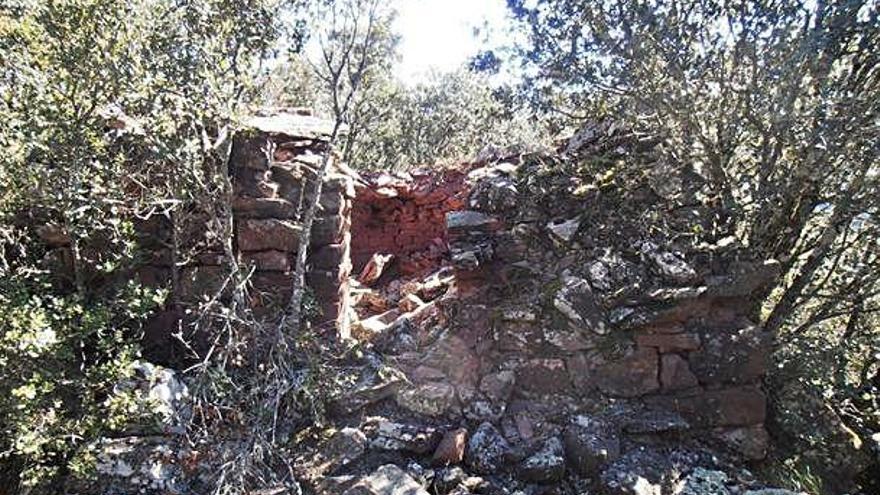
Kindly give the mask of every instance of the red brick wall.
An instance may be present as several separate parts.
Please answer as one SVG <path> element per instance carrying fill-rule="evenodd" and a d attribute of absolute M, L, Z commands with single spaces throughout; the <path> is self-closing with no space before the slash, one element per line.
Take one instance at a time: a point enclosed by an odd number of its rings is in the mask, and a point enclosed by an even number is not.
<path fill-rule="evenodd" d="M 351 255 L 356 272 L 376 253 L 395 255 L 395 265 L 400 274 L 406 276 L 420 274 L 438 268 L 448 253 L 445 220 L 446 212 L 464 208 L 468 190 L 465 173 L 457 170 L 440 172 L 415 172 L 411 176 L 380 174 L 364 175 L 356 187 L 357 192 L 352 211 L 352 226 Z"/>

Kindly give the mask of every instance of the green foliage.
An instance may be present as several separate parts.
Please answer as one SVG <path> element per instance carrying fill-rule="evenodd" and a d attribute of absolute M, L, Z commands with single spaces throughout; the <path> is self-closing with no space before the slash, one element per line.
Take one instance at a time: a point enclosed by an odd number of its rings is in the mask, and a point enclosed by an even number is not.
<path fill-rule="evenodd" d="M 365 103 L 355 116 L 355 120 L 363 129 L 354 128 L 345 151 L 348 161 L 356 167 L 368 169 L 405 169 L 420 165 L 451 163 L 472 159 L 484 148 L 508 149 L 535 148 L 543 143 L 539 127 L 534 124 L 522 110 L 507 107 L 505 101 L 493 90 L 487 76 L 462 69 L 451 73 L 433 73 L 428 81 L 409 87 L 389 79 L 377 87 L 368 88 Z"/>
<path fill-rule="evenodd" d="M 76 296 L 53 296 L 50 285 L 5 276 L 0 282 L 0 377 L 0 423 L 3 427 L 0 445 L 0 462 L 15 458 L 23 467 L 20 477 L 23 487 L 44 486 L 57 481 L 67 468 L 67 462 L 84 442 L 110 432 L 131 420 L 135 411 L 130 406 L 131 400 L 114 391 L 114 386 L 128 373 L 131 363 L 140 356 L 137 343 L 139 323 L 154 308 L 162 303 L 162 293 L 128 285 L 112 296 L 108 295 L 98 301 L 88 302 Z"/>
<path fill-rule="evenodd" d="M 472 159 L 484 148 L 536 148 L 544 144 L 542 129 L 534 117 L 519 106 L 506 87 L 495 88 L 486 74 L 464 68 L 447 73 L 435 72 L 424 82 L 411 86 L 398 81 L 393 73 L 399 40 L 392 27 L 396 12 L 381 8 L 375 20 L 376 40 L 369 48 L 366 67 L 358 76 L 359 87 L 343 120 L 347 128 L 340 146 L 347 163 L 356 168 L 368 170 L 405 170 L 419 165 L 446 164 Z M 324 60 L 308 51 L 291 54 L 273 67 L 264 84 L 262 98 L 266 105 L 279 107 L 307 107 L 324 116 L 334 116 L 334 89 L 323 69 Z M 327 52 L 339 58 L 346 36 L 328 34 L 317 39 Z M 369 2 L 365 0 L 338 1 L 340 8 L 365 9 Z M 343 79 L 340 84 L 344 86 L 351 83 Z"/>
<path fill-rule="evenodd" d="M 775 460 L 766 467 L 762 469 L 761 474 L 768 482 L 780 487 L 800 493 L 817 494 L 825 493 L 822 481 L 813 471 L 810 466 L 797 457 L 794 457 L 782 460 Z"/>
<path fill-rule="evenodd" d="M 139 254 L 134 227 L 135 219 L 161 214 L 171 219 L 175 233 L 196 222 L 209 241 L 228 246 L 232 222 L 223 206 L 230 189 L 226 168 L 228 130 L 253 94 L 257 73 L 282 31 L 280 8 L 297 9 L 301 2 L 218 0 L 182 3 L 169 0 L 62 0 L 50 2 L 6 2 L 0 8 L 0 145 L 5 151 L 0 157 L 0 369 L 1 481 L 40 487 L 46 493 L 55 492 L 66 472 L 87 468 L 72 456 L 80 446 L 125 425 L 143 413 L 137 396 L 113 388 L 137 356 L 140 324 L 149 311 L 163 304 L 164 294 L 127 282 Z M 176 246 L 175 270 L 190 258 L 184 246 Z M 295 23 L 287 39 L 297 39 L 303 26 Z"/>

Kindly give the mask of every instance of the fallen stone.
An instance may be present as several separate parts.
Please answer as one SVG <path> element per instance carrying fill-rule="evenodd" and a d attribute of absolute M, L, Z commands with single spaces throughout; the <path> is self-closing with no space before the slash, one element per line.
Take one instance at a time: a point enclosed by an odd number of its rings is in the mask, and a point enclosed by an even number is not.
<path fill-rule="evenodd" d="M 377 351 L 387 355 L 398 355 L 402 353 L 415 351 L 418 347 L 416 336 L 417 330 L 407 314 L 398 317 L 372 339 L 374 347 Z M 353 329 L 357 326 L 353 324 Z"/>
<path fill-rule="evenodd" d="M 474 230 L 488 230 L 497 225 L 497 220 L 490 216 L 480 212 L 471 210 L 463 210 L 461 211 L 454 211 L 446 213 L 446 218 L 447 230 L 452 233 Z"/>
<path fill-rule="evenodd" d="M 369 286 L 378 280 L 384 272 L 385 268 L 393 258 L 393 254 L 383 254 L 375 253 L 370 259 L 364 267 L 358 277 L 358 281 L 363 284 Z"/>
<path fill-rule="evenodd" d="M 464 414 L 467 419 L 480 422 L 487 421 L 498 421 L 506 411 L 506 403 L 497 401 L 477 400 L 468 401 L 462 400 L 462 402 L 467 403 Z"/>
<path fill-rule="evenodd" d="M 726 474 L 720 471 L 706 469 L 697 467 L 682 480 L 677 483 L 674 492 L 678 495 L 729 495 L 730 491 L 727 486 L 728 482 L 728 478 Z"/>
<path fill-rule="evenodd" d="M 767 455 L 770 440 L 768 432 L 763 425 L 756 425 L 752 426 L 728 429 L 716 429 L 714 433 L 727 447 L 744 458 L 751 461 L 764 459 Z"/>
<path fill-rule="evenodd" d="M 563 439 L 565 454 L 569 464 L 573 470 L 583 476 L 594 476 L 607 464 L 617 459 L 620 455 L 620 445 L 619 434 L 614 426 L 604 421 L 584 415 L 574 417 L 570 423 L 565 429 Z"/>
<path fill-rule="evenodd" d="M 417 295 L 413 294 L 407 294 L 401 298 L 398 304 L 398 308 L 403 312 L 412 312 L 425 305 L 425 302 L 420 299 Z"/>
<path fill-rule="evenodd" d="M 474 271 L 490 262 L 495 256 L 494 244 L 488 239 L 470 239 L 466 241 L 456 241 L 450 244 L 450 257 L 452 265 L 458 270 L 467 271 Z"/>
<path fill-rule="evenodd" d="M 586 280 L 578 277 L 566 277 L 563 281 L 563 287 L 555 294 L 554 305 L 562 314 L 566 316 L 575 327 L 588 329 L 598 334 L 606 334 L 608 330 L 603 312 L 596 301 L 589 284 Z"/>
<path fill-rule="evenodd" d="M 459 428 L 445 433 L 432 457 L 432 462 L 436 465 L 451 465 L 461 463 L 464 457 L 466 445 L 467 429 L 463 428 Z"/>
<path fill-rule="evenodd" d="M 397 403 L 402 407 L 412 412 L 429 416 L 441 416 L 449 409 L 455 398 L 455 390 L 451 385 L 443 383 L 426 383 L 398 393 L 397 398 Z"/>
<path fill-rule="evenodd" d="M 87 452 L 94 457 L 94 473 L 87 476 L 74 472 L 65 482 L 65 493 L 111 494 L 122 493 L 138 493 L 179 495 L 189 492 L 189 480 L 177 459 L 180 447 L 172 439 L 156 436 L 142 437 L 103 438 L 88 445 Z"/>
<path fill-rule="evenodd" d="M 127 424 L 125 428 L 126 433 L 149 434 L 176 434 L 183 433 L 185 429 L 184 425 L 191 412 L 189 405 L 189 392 L 185 383 L 179 379 L 176 371 L 145 361 L 136 361 L 131 364 L 128 372 L 130 376 L 114 385 L 114 393 L 119 394 L 131 393 L 135 398 L 133 406 L 137 408 L 137 415 L 147 421 Z"/>
<path fill-rule="evenodd" d="M 366 384 L 345 392 L 330 400 L 328 407 L 331 413 L 335 415 L 343 416 L 351 414 L 367 406 L 395 396 L 405 384 L 401 376 L 392 376 L 376 384 Z"/>
<path fill-rule="evenodd" d="M 658 273 L 671 281 L 681 284 L 693 282 L 697 277 L 695 270 L 678 254 L 666 251 L 661 251 L 657 245 L 651 242 L 643 242 L 641 249 L 642 255 L 650 261 Z"/>
<path fill-rule="evenodd" d="M 600 474 L 599 481 L 604 493 L 611 495 L 663 495 L 664 489 L 673 483 L 677 474 L 667 454 L 652 448 L 638 447 L 628 452 L 610 465 Z"/>
<path fill-rule="evenodd" d="M 374 424 L 370 432 L 372 438 L 370 442 L 371 447 L 382 450 L 401 451 L 406 451 L 418 454 L 427 454 L 435 449 L 440 439 L 440 434 L 435 428 L 397 423 L 382 419 Z"/>
<path fill-rule="evenodd" d="M 387 330 L 395 321 L 400 315 L 399 309 L 392 309 L 384 313 L 367 318 L 359 321 L 351 327 L 352 336 L 361 341 L 368 342 L 375 340 Z"/>
<path fill-rule="evenodd" d="M 450 333 L 444 333 L 426 351 L 421 364 L 441 370 L 455 386 L 465 385 L 476 388 L 479 378 L 480 360 L 464 339 Z"/>
<path fill-rule="evenodd" d="M 471 193 L 469 202 L 471 207 L 486 211 L 495 212 L 501 212 L 515 208 L 517 203 L 518 192 L 514 181 L 506 177 L 497 176 L 483 179 L 478 181 L 474 187 Z"/>
<path fill-rule="evenodd" d="M 689 429 L 690 425 L 682 416 L 674 412 L 664 411 L 638 411 L 623 418 L 615 418 L 619 423 L 623 431 L 630 434 L 653 434 L 681 432 Z"/>
<path fill-rule="evenodd" d="M 569 242 L 573 239 L 579 228 L 581 221 L 579 217 L 566 220 L 561 220 L 548 223 L 546 227 L 555 238 L 564 242 Z"/>
<path fill-rule="evenodd" d="M 316 495 L 336 495 L 342 493 L 360 480 L 356 476 L 350 475 L 342 475 L 340 476 L 324 476 L 320 477 L 314 481 L 314 488 Z"/>
<path fill-rule="evenodd" d="M 310 471 L 315 475 L 321 475 L 331 473 L 353 462 L 361 457 L 366 450 L 367 438 L 361 430 L 354 428 L 347 427 L 336 431 L 318 447 L 318 451 L 311 464 Z"/>
<path fill-rule="evenodd" d="M 464 470 L 456 466 L 442 469 L 435 475 L 432 486 L 435 493 L 442 494 L 448 494 L 453 490 L 459 488 L 462 483 L 468 478 L 468 474 Z"/>
<path fill-rule="evenodd" d="M 510 445 L 497 429 L 490 422 L 483 422 L 468 441 L 466 452 L 466 463 L 475 471 L 482 474 L 496 474 L 508 459 L 512 453 Z"/>
<path fill-rule="evenodd" d="M 371 474 L 364 477 L 353 486 L 345 491 L 342 495 L 430 495 L 425 489 L 409 475 L 398 467 L 392 464 L 388 464 L 380 467 Z"/>
<path fill-rule="evenodd" d="M 521 478 L 529 482 L 542 483 L 551 483 L 560 481 L 564 475 L 565 471 L 565 461 L 563 445 L 561 441 L 556 437 L 552 437 L 545 442 L 539 451 L 529 457 L 520 465 L 519 474 Z"/>

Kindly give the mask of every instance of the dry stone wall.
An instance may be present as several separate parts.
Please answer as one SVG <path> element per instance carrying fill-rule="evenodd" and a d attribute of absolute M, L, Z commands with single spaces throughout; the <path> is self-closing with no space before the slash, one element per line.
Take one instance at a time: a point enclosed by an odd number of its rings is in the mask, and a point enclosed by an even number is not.
<path fill-rule="evenodd" d="M 354 266 L 357 270 L 363 267 L 374 254 L 392 254 L 395 258 L 395 266 L 399 274 L 405 277 L 419 275 L 438 269 L 447 259 L 447 234 L 445 226 L 445 216 L 447 212 L 463 209 L 468 190 L 465 174 L 461 170 L 433 171 L 424 170 L 393 175 L 387 174 L 362 174 L 356 185 L 357 194 L 352 213 L 352 258 Z"/>
<path fill-rule="evenodd" d="M 473 374 L 457 385 L 476 398 L 463 405 L 465 412 L 479 419 L 501 420 L 511 403 L 497 398 L 567 397 L 604 411 L 613 403 L 629 412 L 623 428 L 642 433 L 690 432 L 715 441 L 748 460 L 765 457 L 768 439 L 764 426 L 767 400 L 760 384 L 768 362 L 769 342 L 750 318 L 752 296 L 777 277 L 777 263 L 750 259 L 745 251 L 724 240 L 718 245 L 684 248 L 672 240 L 652 238 L 633 221 L 626 208 L 611 208 L 598 194 L 588 198 L 558 197 L 555 203 L 525 199 L 523 169 L 507 164 L 478 172 L 486 176 L 476 184 L 466 210 L 447 214 L 451 254 L 459 286 L 468 304 L 454 303 L 459 319 L 449 337 L 463 343 L 463 353 L 474 358 Z M 667 207 L 654 199 L 654 204 L 632 204 L 631 209 Z M 662 215 L 680 216 L 681 210 Z"/>
<path fill-rule="evenodd" d="M 292 287 L 295 258 L 299 243 L 305 206 L 314 193 L 314 186 L 326 146 L 331 123 L 307 115 L 274 114 L 248 119 L 234 138 L 229 167 L 233 190 L 230 206 L 233 214 L 233 248 L 240 263 L 250 273 L 249 302 L 258 317 L 277 317 L 286 306 Z M 175 260 L 169 219 L 157 215 L 139 223 L 140 245 L 146 254 L 144 262 L 136 271 L 141 282 L 154 286 L 177 287 L 173 297 L 183 306 L 162 311 L 148 323 L 146 339 L 147 354 L 161 361 L 174 361 L 167 353 L 172 334 L 185 317 L 185 308 L 214 295 L 225 281 L 227 269 L 223 265 L 222 248 L 205 235 L 207 216 L 195 215 L 178 236 L 178 250 L 197 253 L 186 260 Z M 350 251 L 351 212 L 354 195 L 354 175 L 336 160 L 324 180 L 318 215 L 313 226 L 309 251 L 307 281 L 320 312 L 312 318 L 314 324 L 337 331 L 339 337 L 346 337 L 348 330 L 348 281 L 351 270 Z M 175 262 L 180 268 L 176 283 L 171 268 Z"/>
<path fill-rule="evenodd" d="M 232 204 L 235 227 L 235 244 L 242 260 L 255 269 L 252 278 L 255 307 L 277 312 L 289 298 L 293 277 L 293 268 L 301 231 L 301 217 L 314 189 L 326 145 L 325 128 L 316 120 L 300 117 L 274 116 L 248 120 L 250 129 L 238 135 L 234 142 L 231 163 L 235 197 Z M 307 280 L 320 309 L 318 324 L 337 328 L 343 338 L 347 335 L 348 283 L 352 265 L 350 259 L 352 201 L 355 195 L 353 174 L 339 164 L 334 164 L 324 180 L 318 215 L 312 228 L 309 251 Z"/>

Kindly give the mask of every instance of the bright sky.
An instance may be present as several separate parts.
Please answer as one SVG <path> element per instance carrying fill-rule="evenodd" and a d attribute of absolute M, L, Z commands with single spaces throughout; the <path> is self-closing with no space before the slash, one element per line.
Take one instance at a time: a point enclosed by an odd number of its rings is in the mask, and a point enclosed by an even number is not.
<path fill-rule="evenodd" d="M 394 0 L 399 13 L 395 28 L 401 36 L 401 60 L 397 74 L 404 82 L 411 83 L 419 82 L 431 68 L 443 71 L 454 70 L 479 51 L 483 44 L 483 35 L 475 36 L 474 29 L 488 26 L 490 39 L 494 41 L 502 38 L 506 12 L 506 0 Z"/>

